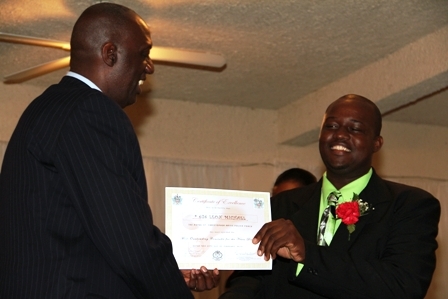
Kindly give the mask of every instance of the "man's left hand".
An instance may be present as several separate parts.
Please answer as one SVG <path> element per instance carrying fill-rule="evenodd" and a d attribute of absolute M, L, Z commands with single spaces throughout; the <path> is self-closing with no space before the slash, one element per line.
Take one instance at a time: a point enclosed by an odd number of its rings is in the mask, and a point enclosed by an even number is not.
<path fill-rule="evenodd" d="M 206 290 L 210 290 L 214 288 L 218 285 L 220 277 L 219 271 L 215 268 L 214 270 L 209 270 L 203 266 L 199 269 L 185 270 L 180 270 L 188 287 L 192 290 L 199 292 L 201 292 Z"/>

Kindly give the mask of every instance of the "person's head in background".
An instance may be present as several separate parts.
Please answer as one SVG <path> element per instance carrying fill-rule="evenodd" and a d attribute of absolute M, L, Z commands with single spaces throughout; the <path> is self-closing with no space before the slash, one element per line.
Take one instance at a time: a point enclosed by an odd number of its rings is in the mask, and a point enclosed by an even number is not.
<path fill-rule="evenodd" d="M 310 172 L 300 168 L 292 168 L 285 171 L 278 176 L 276 180 L 272 189 L 272 196 L 274 196 L 283 191 L 284 191 L 301 187 L 314 183 L 317 181 L 316 177 Z"/>

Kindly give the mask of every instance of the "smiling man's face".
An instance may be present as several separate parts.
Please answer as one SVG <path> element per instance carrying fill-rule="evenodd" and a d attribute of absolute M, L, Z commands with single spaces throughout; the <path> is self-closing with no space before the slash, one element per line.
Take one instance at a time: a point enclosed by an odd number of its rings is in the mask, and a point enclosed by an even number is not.
<path fill-rule="evenodd" d="M 327 169 L 327 176 L 342 176 L 349 180 L 353 180 L 367 173 L 371 166 L 373 153 L 377 152 L 382 147 L 382 137 L 377 135 L 377 120 L 373 104 L 357 98 L 346 98 L 342 97 L 330 105 L 325 113 L 319 137 L 319 148 L 322 159 Z"/>
<path fill-rule="evenodd" d="M 154 72 L 154 67 L 150 57 L 150 51 L 152 47 L 152 43 L 149 28 L 139 16 L 135 15 L 134 20 L 127 31 L 123 30 L 122 37 L 118 38 L 116 43 L 117 49 L 117 57 L 109 77 L 110 83 L 107 94 L 123 108 L 134 103 L 138 94 L 140 94 L 141 90 L 139 85 L 140 81 L 144 81 L 146 77 Z"/>

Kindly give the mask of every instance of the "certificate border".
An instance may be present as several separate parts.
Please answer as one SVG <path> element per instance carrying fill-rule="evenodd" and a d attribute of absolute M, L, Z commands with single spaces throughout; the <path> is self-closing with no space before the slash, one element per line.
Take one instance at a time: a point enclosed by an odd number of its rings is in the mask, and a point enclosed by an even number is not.
<path fill-rule="evenodd" d="M 166 234 L 172 241 L 174 247 L 174 243 L 172 238 L 173 234 L 173 221 L 172 217 L 173 209 L 173 196 L 177 194 L 202 195 L 207 195 L 218 196 L 222 195 L 243 198 L 260 198 L 264 199 L 263 213 L 264 215 L 264 222 L 266 223 L 271 221 L 270 197 L 270 192 L 253 191 L 237 190 L 221 189 L 199 188 L 171 187 L 165 187 L 165 224 Z M 215 268 L 222 270 L 272 270 L 272 260 L 265 261 L 263 257 L 260 257 L 260 262 L 244 263 L 235 263 L 209 262 L 205 265 L 200 265 L 196 263 L 190 263 L 178 261 L 179 269 L 187 269 L 198 268 L 201 266 L 205 266 L 210 269 Z"/>

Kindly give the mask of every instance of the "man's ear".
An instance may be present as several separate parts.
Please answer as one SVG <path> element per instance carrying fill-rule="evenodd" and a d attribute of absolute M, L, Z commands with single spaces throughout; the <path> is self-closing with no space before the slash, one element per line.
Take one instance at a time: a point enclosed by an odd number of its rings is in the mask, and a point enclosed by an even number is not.
<path fill-rule="evenodd" d="M 381 148 L 383 144 L 383 140 L 382 136 L 377 136 L 375 141 L 374 144 L 374 152 L 378 152 Z"/>
<path fill-rule="evenodd" d="M 109 42 L 107 43 L 105 43 L 102 48 L 102 58 L 106 65 L 113 67 L 114 65 L 117 61 L 117 49 L 115 45 L 113 43 Z"/>

